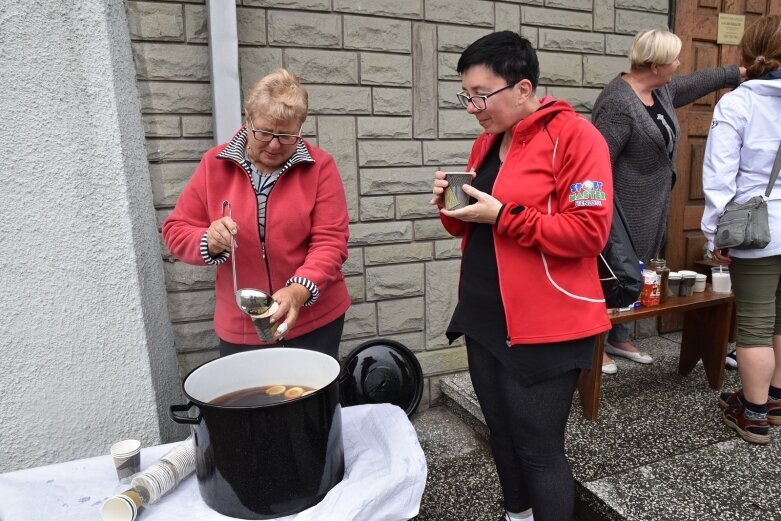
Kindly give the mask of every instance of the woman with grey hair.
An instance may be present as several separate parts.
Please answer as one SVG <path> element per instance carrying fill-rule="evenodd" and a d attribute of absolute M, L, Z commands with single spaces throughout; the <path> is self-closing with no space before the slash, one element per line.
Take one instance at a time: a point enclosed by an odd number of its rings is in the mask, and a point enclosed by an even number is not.
<path fill-rule="evenodd" d="M 664 243 L 671 190 L 675 183 L 676 156 L 681 131 L 674 109 L 684 106 L 713 91 L 738 84 L 745 75 L 745 69 L 735 66 L 711 68 L 680 76 L 673 76 L 680 64 L 679 57 L 682 43 L 678 35 L 663 29 L 652 29 L 637 34 L 629 52 L 630 72 L 620 74 L 605 87 L 595 103 L 592 120 L 608 142 L 613 170 L 614 193 L 624 213 L 639 258 L 645 263 L 661 255 Z M 639 363 L 650 364 L 653 360 L 649 355 L 641 352 L 630 341 L 630 323 L 613 326 L 605 345 L 602 372 L 611 375 L 618 369 L 608 354 L 620 356 Z"/>

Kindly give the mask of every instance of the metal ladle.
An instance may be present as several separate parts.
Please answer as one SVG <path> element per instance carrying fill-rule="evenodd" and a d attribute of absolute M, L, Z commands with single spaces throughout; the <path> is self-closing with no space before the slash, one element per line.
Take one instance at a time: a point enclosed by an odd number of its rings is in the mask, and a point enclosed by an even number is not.
<path fill-rule="evenodd" d="M 274 302 L 270 295 L 259 289 L 247 288 L 237 289 L 235 250 L 236 246 L 234 237 L 231 235 L 231 255 L 233 286 L 237 306 L 245 313 L 254 319 L 259 317 L 267 312 Z M 222 204 L 222 211 L 223 217 L 226 216 L 226 208 L 228 211 L 227 215 L 232 218 L 232 207 L 229 201 L 225 200 Z"/>

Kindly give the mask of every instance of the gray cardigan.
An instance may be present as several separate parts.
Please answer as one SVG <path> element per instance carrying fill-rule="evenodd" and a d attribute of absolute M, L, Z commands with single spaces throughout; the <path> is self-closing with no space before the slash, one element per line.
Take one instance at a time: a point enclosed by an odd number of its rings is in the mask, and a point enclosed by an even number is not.
<path fill-rule="evenodd" d="M 639 258 L 646 262 L 660 253 L 664 243 L 672 180 L 675 170 L 680 132 L 680 127 L 674 109 L 684 106 L 713 91 L 739 83 L 739 67 L 731 66 L 703 70 L 681 76 L 674 76 L 668 84 L 654 91 L 663 108 L 673 121 L 675 136 L 672 159 L 668 154 L 663 135 L 642 102 L 625 80 L 619 75 L 606 86 L 596 101 L 592 115 L 592 121 L 606 139 L 610 151 L 614 183 L 614 193 L 621 205 Z"/>

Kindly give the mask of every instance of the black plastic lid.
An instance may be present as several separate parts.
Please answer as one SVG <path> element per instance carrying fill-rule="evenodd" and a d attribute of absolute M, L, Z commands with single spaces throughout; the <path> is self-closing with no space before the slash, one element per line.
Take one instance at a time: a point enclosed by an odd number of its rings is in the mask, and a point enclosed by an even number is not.
<path fill-rule="evenodd" d="M 409 417 L 414 413 L 420 402 L 423 390 L 423 377 L 420 365 L 414 354 L 404 345 L 389 339 L 376 339 L 360 345 L 351 352 L 345 360 L 344 374 L 340 383 L 342 405 L 346 406 L 366 404 L 387 403 L 396 405 L 403 409 Z"/>

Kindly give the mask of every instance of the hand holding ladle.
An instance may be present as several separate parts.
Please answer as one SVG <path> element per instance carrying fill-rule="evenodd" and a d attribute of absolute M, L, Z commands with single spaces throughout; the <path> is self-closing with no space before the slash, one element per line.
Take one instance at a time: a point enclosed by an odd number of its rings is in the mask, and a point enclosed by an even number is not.
<path fill-rule="evenodd" d="M 224 216 L 219 219 L 212 222 L 207 230 L 207 245 L 209 254 L 213 257 L 217 257 L 220 253 L 231 250 L 231 239 L 235 241 L 235 237 L 239 231 L 238 224 L 233 220 L 231 216 Z"/>

